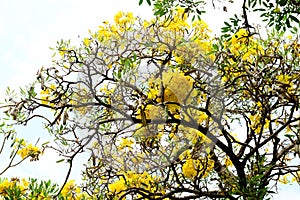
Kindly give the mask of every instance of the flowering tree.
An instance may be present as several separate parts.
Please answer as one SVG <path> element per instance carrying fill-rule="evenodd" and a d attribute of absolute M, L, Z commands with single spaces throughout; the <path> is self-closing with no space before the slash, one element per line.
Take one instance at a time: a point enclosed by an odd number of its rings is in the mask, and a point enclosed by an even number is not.
<path fill-rule="evenodd" d="M 299 63 L 300 45 L 297 37 L 293 35 L 287 36 L 280 32 L 270 31 L 265 39 L 257 32 L 254 36 L 246 29 L 241 28 L 227 40 L 212 37 L 206 23 L 200 20 L 189 21 L 185 9 L 178 7 L 167 18 L 161 17 L 146 22 L 130 13 L 116 13 L 113 23 L 104 22 L 95 33 L 84 39 L 79 46 L 72 46 L 69 41 L 62 41 L 57 43 L 54 67 L 41 67 L 34 82 L 18 94 L 8 90 L 4 106 L 7 117 L 2 126 L 3 143 L 1 151 L 9 141 L 13 147 L 8 168 L 12 167 L 28 158 L 35 162 L 44 150 L 51 148 L 57 151 L 70 166 L 64 184 L 61 188 L 50 182 L 37 183 L 36 179 L 26 180 L 0 180 L 0 194 L 12 199 L 16 197 L 21 198 L 102 199 L 191 199 L 199 198 L 216 199 L 262 199 L 275 192 L 278 183 L 300 182 L 299 162 L 299 145 L 300 141 L 299 128 Z M 53 139 L 54 144 L 28 144 L 22 139 L 18 138 L 12 124 L 24 125 L 36 118 L 41 118 Z M 72 180 L 68 181 L 74 158 L 83 152 L 88 152 L 90 156 L 83 168 L 83 184 L 79 187 Z"/>

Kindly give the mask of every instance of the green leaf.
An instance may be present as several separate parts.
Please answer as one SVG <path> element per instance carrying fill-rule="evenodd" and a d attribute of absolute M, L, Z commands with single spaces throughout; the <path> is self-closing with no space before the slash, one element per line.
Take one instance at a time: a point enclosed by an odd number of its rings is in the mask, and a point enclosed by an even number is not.
<path fill-rule="evenodd" d="M 293 138 L 295 135 L 291 134 L 284 134 L 284 136 Z"/>
<path fill-rule="evenodd" d="M 166 13 L 167 12 L 162 9 L 158 10 L 153 14 L 156 16 L 162 16 L 166 14 Z"/>
<path fill-rule="evenodd" d="M 259 11 L 266 11 L 266 9 L 262 8 L 258 8 L 253 10 L 254 12 Z"/>
<path fill-rule="evenodd" d="M 254 0 L 252 6 L 250 7 L 254 8 L 256 5 L 257 1 L 255 0 Z"/>
<path fill-rule="evenodd" d="M 204 12 L 202 11 L 200 11 L 197 7 L 196 11 L 198 15 L 200 15 Z"/>
<path fill-rule="evenodd" d="M 47 142 L 43 143 L 42 146 L 44 146 L 50 143 L 48 140 Z"/>
<path fill-rule="evenodd" d="M 292 34 L 297 34 L 298 32 L 298 28 L 294 26 L 292 30 L 291 31 Z M 300 109 L 300 105 L 299 103 L 299 107 Z M 300 24 L 299 25 L 300 27 Z"/>
<path fill-rule="evenodd" d="M 287 0 L 281 0 L 277 2 L 279 3 L 278 4 L 281 6 L 285 6 L 287 4 Z"/>
<path fill-rule="evenodd" d="M 230 27 L 224 27 L 221 29 L 222 30 L 220 31 L 224 33 L 229 31 L 230 29 Z"/>
<path fill-rule="evenodd" d="M 263 3 L 264 7 L 268 7 L 268 5 L 264 0 Z"/>
<path fill-rule="evenodd" d="M 225 21 L 224 24 L 228 27 L 230 27 L 230 24 L 229 23 Z"/>
<path fill-rule="evenodd" d="M 140 0 L 139 3 L 139 7 L 143 2 L 143 0 Z"/>
<path fill-rule="evenodd" d="M 214 50 L 218 50 L 218 45 L 214 44 L 212 45 Z"/>
<path fill-rule="evenodd" d="M 12 158 L 15 153 L 15 150 L 12 150 L 11 154 L 10 154 L 9 158 Z"/>
<path fill-rule="evenodd" d="M 290 23 L 290 21 L 288 17 L 286 20 L 287 27 L 290 28 L 292 27 Z"/>
<path fill-rule="evenodd" d="M 0 124 L 0 127 L 3 127 L 5 124 L 5 122 L 2 122 L 2 124 Z"/>
<path fill-rule="evenodd" d="M 292 15 L 290 15 L 290 19 L 295 22 L 297 23 L 300 23 L 299 19 L 295 17 Z M 300 25 L 300 24 L 299 24 L 299 25 Z"/>
<path fill-rule="evenodd" d="M 61 160 L 57 160 L 56 163 L 60 163 L 64 161 L 66 159 L 59 159 Z"/>
<path fill-rule="evenodd" d="M 151 0 L 146 0 L 149 6 L 151 6 Z"/>

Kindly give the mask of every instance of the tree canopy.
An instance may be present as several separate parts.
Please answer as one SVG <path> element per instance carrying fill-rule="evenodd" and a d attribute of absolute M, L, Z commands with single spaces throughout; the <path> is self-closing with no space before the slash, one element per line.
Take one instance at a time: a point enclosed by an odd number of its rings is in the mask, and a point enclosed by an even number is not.
<path fill-rule="evenodd" d="M 2 145 L 0 151 L 11 147 L 11 161 L 4 170 L 0 169 L 0 174 L 28 159 L 37 162 L 44 150 L 53 149 L 64 158 L 58 161 L 69 163 L 69 169 L 63 185 L 59 186 L 49 181 L 39 182 L 35 179 L 0 179 L 0 194 L 7 199 L 49 198 L 70 199 L 257 199 L 269 199 L 276 190 L 278 184 L 300 183 L 300 168 L 299 164 L 300 148 L 299 79 L 300 47 L 299 36 L 292 32 L 288 35 L 278 28 L 267 30 L 267 36 L 263 37 L 257 27 L 237 25 L 238 29 L 228 37 L 214 37 L 205 21 L 189 17 L 194 8 L 197 15 L 201 14 L 200 5 L 203 1 L 156 1 L 147 0 L 147 4 L 153 4 L 156 17 L 151 20 L 144 20 L 131 13 L 118 12 L 111 23 L 104 21 L 95 32 L 91 32 L 77 47 L 67 40 L 61 40 L 54 49 L 53 66 L 41 67 L 35 80 L 27 87 L 21 88 L 19 93 L 7 88 L 7 98 L 2 106 L 6 115 L 1 124 Z M 14 125 L 24 125 L 36 118 L 41 119 L 53 140 L 49 143 L 34 145 L 19 137 Z M 89 157 L 82 169 L 82 185 L 68 179 L 73 166 L 73 159 L 83 152 L 89 152 Z M 296 1 L 276 1 L 279 10 L 261 16 L 264 17 L 280 16 L 281 11 L 293 21 L 293 14 L 299 12 L 299 6 Z M 271 12 L 257 7 L 269 5 L 269 1 L 250 1 L 242 10 L 255 9 L 264 13 Z"/>

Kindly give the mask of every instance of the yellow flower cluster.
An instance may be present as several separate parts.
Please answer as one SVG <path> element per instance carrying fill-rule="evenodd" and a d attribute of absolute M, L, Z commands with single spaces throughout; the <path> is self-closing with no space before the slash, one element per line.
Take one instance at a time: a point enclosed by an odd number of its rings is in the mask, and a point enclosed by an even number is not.
<path fill-rule="evenodd" d="M 175 44 L 176 47 L 173 54 L 175 57 L 175 65 L 183 65 L 181 64 L 190 65 L 199 65 L 199 56 L 194 56 L 201 54 L 205 59 L 209 59 L 214 60 L 213 54 L 209 54 L 212 52 L 212 41 L 210 38 L 210 31 L 207 24 L 202 20 L 196 20 L 191 23 L 188 22 L 186 14 L 184 14 L 184 9 L 179 7 L 178 7 L 176 11 L 175 17 L 168 22 L 162 22 L 163 24 L 162 33 L 165 35 L 163 39 L 165 43 L 170 43 Z M 163 45 L 158 48 L 161 52 L 162 51 L 166 50 L 167 46 Z M 164 26 L 165 23 L 168 26 Z"/>
<path fill-rule="evenodd" d="M 90 107 L 85 105 L 84 104 L 89 102 L 90 98 L 90 96 L 89 92 L 85 87 L 78 84 L 78 91 L 75 92 L 77 93 L 73 93 L 72 99 L 69 103 L 73 105 L 76 111 L 81 115 L 85 115 L 90 109 Z"/>
<path fill-rule="evenodd" d="M 288 178 L 289 174 L 287 174 L 282 176 L 281 176 L 278 181 L 282 184 L 286 184 L 290 183 L 290 182 Z"/>
<path fill-rule="evenodd" d="M 290 173 L 283 175 L 281 175 L 278 180 L 280 182 L 278 183 L 285 184 L 289 184 L 296 183 L 294 182 L 300 183 L 300 170 L 292 173 Z"/>
<path fill-rule="evenodd" d="M 114 17 L 114 24 L 110 24 L 106 21 L 102 23 L 104 24 L 100 26 L 99 25 L 97 33 L 93 34 L 92 33 L 92 38 L 96 38 L 99 41 L 103 42 L 109 41 L 112 37 L 120 39 L 120 36 L 123 32 L 131 30 L 133 25 L 135 22 L 137 18 L 132 15 L 134 14 L 130 12 L 126 13 L 119 11 Z M 90 40 L 86 38 L 84 42 L 85 47 L 90 45 L 91 40 Z"/>
<path fill-rule="evenodd" d="M 8 195 L 8 190 L 14 190 L 16 191 L 18 190 L 22 193 L 20 194 L 24 194 L 28 188 L 29 183 L 23 178 L 21 181 L 17 178 L 12 178 L 10 181 L 7 179 L 2 180 L 2 182 L 0 182 L 0 194 L 3 198 L 4 197 Z M 13 188 L 17 188 L 17 190 L 15 189 Z"/>
<path fill-rule="evenodd" d="M 132 25 L 136 20 L 136 18 L 134 17 L 132 12 L 124 13 L 120 11 L 121 12 L 119 12 L 114 16 L 114 20 L 117 26 L 118 25 L 120 28 L 125 27 L 129 25 Z"/>
<path fill-rule="evenodd" d="M 149 99 L 154 100 L 159 103 L 165 103 L 167 111 L 172 114 L 174 118 L 179 119 L 180 117 L 180 106 L 185 105 L 191 102 L 193 97 L 195 96 L 195 92 L 193 89 L 193 81 L 190 77 L 183 75 L 185 73 L 168 71 L 162 73 L 162 79 L 158 78 L 154 79 L 150 79 L 148 83 L 149 85 L 149 90 L 147 95 Z M 162 107 L 153 105 L 147 105 L 145 110 L 147 119 L 160 119 L 166 115 L 166 111 Z"/>
<path fill-rule="evenodd" d="M 276 76 L 276 80 L 278 81 L 279 85 L 284 87 L 289 94 L 296 92 L 296 90 L 297 86 L 292 83 L 292 82 L 298 78 L 298 75 L 294 74 L 296 75 L 289 75 L 281 74 Z"/>
<path fill-rule="evenodd" d="M 46 105 L 48 105 L 52 107 L 54 106 L 54 103 L 50 101 L 52 100 L 56 97 L 53 94 L 53 93 L 56 89 L 56 86 L 53 84 L 51 84 L 50 87 L 45 88 L 45 89 L 40 92 L 41 98 L 40 96 L 41 104 Z"/>
<path fill-rule="evenodd" d="M 92 40 L 88 38 L 84 38 L 83 42 L 84 46 L 90 46 L 90 45 L 92 41 Z"/>
<path fill-rule="evenodd" d="M 225 159 L 224 163 L 226 167 L 230 167 L 234 165 L 233 164 L 232 162 L 228 156 L 226 156 Z"/>
<path fill-rule="evenodd" d="M 123 150 L 121 149 L 127 148 L 132 149 L 132 145 L 135 143 L 134 138 L 121 138 L 120 144 L 118 145 L 118 149 Z"/>
<path fill-rule="evenodd" d="M 61 192 L 61 195 L 67 198 L 65 199 L 68 200 L 72 200 L 79 199 L 77 200 L 81 199 L 82 195 L 83 195 L 85 194 L 80 194 L 81 192 L 80 186 L 79 188 L 75 182 L 75 180 L 69 180 L 64 186 Z"/>
<path fill-rule="evenodd" d="M 120 177 L 119 180 L 115 181 L 115 182 L 108 185 L 108 188 L 110 192 L 110 194 L 114 194 L 118 195 L 119 194 L 120 196 L 120 192 L 124 191 L 125 189 L 126 191 L 127 186 L 126 188 L 126 183 L 123 177 Z"/>
<path fill-rule="evenodd" d="M 237 33 L 233 35 L 229 43 L 229 48 L 234 57 L 241 57 L 241 61 L 246 61 L 252 63 L 255 56 L 264 54 L 264 51 L 261 45 L 259 45 L 255 39 L 251 36 L 249 34 L 247 30 L 245 29 L 240 29 Z"/>
<path fill-rule="evenodd" d="M 189 77 L 184 75 L 184 74 L 185 73 L 168 71 L 169 72 L 163 72 L 162 77 L 162 81 L 160 78 L 154 79 L 150 79 L 149 82 L 149 87 L 148 98 L 150 99 L 154 99 L 158 102 L 170 102 L 182 104 L 186 104 L 190 102 L 192 95 L 191 95 L 193 88 L 193 80 Z M 164 96 L 160 96 L 163 92 Z M 164 89 L 163 91 L 161 90 Z"/>
<path fill-rule="evenodd" d="M 267 129 L 268 130 L 270 123 L 271 122 L 267 119 L 266 118 L 263 126 L 262 125 L 261 118 L 261 114 L 259 113 L 254 114 L 256 115 L 250 115 L 249 118 L 251 122 L 250 128 L 257 134 L 263 133 L 261 132 L 264 131 L 264 129 Z M 261 105 L 260 103 L 256 104 L 258 105 L 258 110 L 261 110 Z M 263 127 L 263 130 L 262 129 Z"/>
<path fill-rule="evenodd" d="M 285 75 L 281 74 L 281 75 L 276 76 L 276 78 L 279 82 L 283 84 L 290 85 L 291 83 L 291 79 L 293 78 L 289 75 Z"/>
<path fill-rule="evenodd" d="M 117 197 L 121 196 L 124 191 L 128 188 L 132 188 L 136 187 L 137 188 L 141 188 L 152 191 L 156 189 L 156 188 L 152 186 L 159 181 L 159 179 L 153 176 L 152 176 L 147 172 L 146 171 L 142 173 L 136 173 L 132 171 L 127 171 L 129 172 L 121 173 L 119 179 L 114 182 L 109 184 L 108 186 L 109 192 L 108 194 Z"/>
<path fill-rule="evenodd" d="M 185 177 L 192 179 L 197 176 L 201 176 L 203 178 L 207 177 L 210 171 L 213 169 L 214 165 L 214 161 L 208 158 L 206 159 L 196 159 L 188 158 L 182 166 L 182 172 Z"/>
<path fill-rule="evenodd" d="M 162 106 L 149 104 L 146 107 L 146 112 L 145 112 L 147 117 L 149 117 L 149 119 L 154 120 L 164 119 L 164 118 L 166 114 L 164 108 Z"/>
<path fill-rule="evenodd" d="M 24 159 L 29 156 L 30 158 L 31 156 L 31 161 L 34 161 L 39 159 L 39 155 L 42 153 L 39 147 L 35 146 L 31 145 L 33 144 L 26 145 L 25 141 L 24 144 L 23 142 L 24 147 L 18 150 L 17 153 L 17 154 L 21 156 L 22 159 Z"/>
<path fill-rule="evenodd" d="M 186 13 L 185 14 L 185 9 L 180 7 L 177 7 L 174 15 L 173 18 L 169 19 L 166 23 L 168 24 L 168 27 L 166 27 L 170 30 L 178 32 L 183 32 L 190 28 L 189 24 L 187 22 L 187 17 L 188 17 Z"/>
<path fill-rule="evenodd" d="M 248 68 L 247 64 L 244 65 L 239 65 L 243 62 L 250 63 L 254 63 L 258 58 L 259 57 L 265 55 L 265 52 L 263 48 L 259 43 L 253 36 L 249 35 L 248 31 L 245 29 L 240 29 L 231 37 L 230 41 L 225 43 L 224 48 L 228 49 L 230 53 L 230 57 L 228 60 L 227 65 L 224 65 L 224 74 L 222 77 L 222 82 L 226 83 L 227 81 L 235 79 L 235 78 L 240 76 L 245 73 L 246 73 L 246 70 L 241 69 L 240 70 L 241 66 Z M 239 85 L 239 82 L 235 83 Z"/>
<path fill-rule="evenodd" d="M 192 179 L 198 176 L 199 177 L 203 178 L 207 177 L 211 170 L 212 170 L 214 166 L 214 162 L 215 161 L 210 158 L 209 153 L 211 151 L 211 147 L 210 146 L 211 140 L 205 136 L 205 135 L 198 131 L 194 129 L 189 128 L 189 131 L 187 137 L 195 146 L 196 142 L 201 142 L 196 144 L 199 147 L 203 147 L 203 149 L 198 149 L 196 153 L 194 148 L 194 150 L 188 149 L 179 155 L 179 159 L 185 163 L 182 166 L 182 172 L 185 177 Z M 199 154 L 197 158 L 194 157 L 196 156 L 191 154 L 193 153 Z M 200 151 L 202 150 L 205 152 L 198 152 L 199 150 Z"/>
<path fill-rule="evenodd" d="M 185 177 L 190 178 L 194 178 L 199 173 L 198 170 L 199 166 L 199 162 L 198 160 L 188 159 L 187 159 L 185 163 L 184 163 L 182 167 L 182 171 Z"/>

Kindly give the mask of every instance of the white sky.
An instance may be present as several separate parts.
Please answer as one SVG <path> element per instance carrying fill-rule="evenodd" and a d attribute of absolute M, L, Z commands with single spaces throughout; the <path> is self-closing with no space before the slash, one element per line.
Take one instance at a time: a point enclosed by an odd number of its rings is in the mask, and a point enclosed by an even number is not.
<path fill-rule="evenodd" d="M 82 38 L 88 36 L 88 29 L 95 30 L 105 20 L 112 20 L 115 13 L 119 11 L 133 11 L 135 15 L 138 15 L 144 18 L 149 18 L 152 14 L 151 8 L 146 5 L 142 7 L 138 6 L 138 0 L 38 0 L 1 0 L 0 5 L 0 74 L 1 78 L 0 93 L 2 99 L 6 86 L 17 88 L 34 80 L 37 70 L 42 66 L 51 66 L 51 59 L 52 53 L 49 47 L 55 47 L 57 40 L 64 39 L 78 40 L 78 35 Z M 9 171 L 4 176 L 35 177 L 54 180 L 61 184 L 67 168 L 63 168 L 63 164 L 55 165 L 57 158 L 54 154 L 46 153 L 39 162 L 26 163 L 25 165 Z M 218 11 L 208 14 L 205 18 L 212 30 L 218 30 L 222 26 L 224 19 L 236 8 L 228 6 L 228 13 Z M 299 188 L 291 187 L 284 187 L 276 199 L 293 199 L 294 195 L 300 195 Z M 41 129 L 41 125 L 37 122 L 33 122 L 29 127 L 20 130 L 26 134 L 38 135 L 47 133 Z M 81 170 L 77 167 L 71 177 L 76 177 Z"/>

